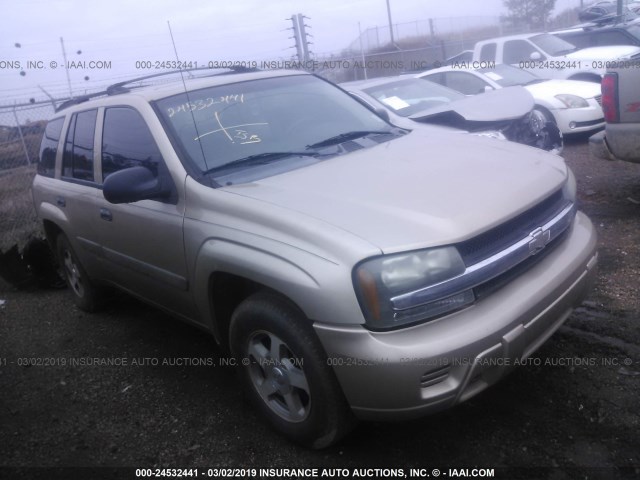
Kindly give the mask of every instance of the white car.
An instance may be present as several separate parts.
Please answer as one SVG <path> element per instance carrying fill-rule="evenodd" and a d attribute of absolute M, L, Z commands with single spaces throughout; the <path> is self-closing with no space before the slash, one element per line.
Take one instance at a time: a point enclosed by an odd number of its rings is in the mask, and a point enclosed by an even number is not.
<path fill-rule="evenodd" d="M 505 64 L 497 64 L 491 68 L 482 68 L 478 69 L 453 67 L 445 67 L 420 73 L 416 77 L 431 81 L 458 91 L 466 95 L 473 95 L 507 87 L 519 85 L 527 89 L 533 97 L 535 102 L 534 112 L 549 121 L 554 122 L 563 134 L 569 134 L 595 130 L 605 127 L 604 116 L 601 104 L 601 91 L 599 83 L 573 80 L 549 80 L 541 78 L 527 71 Z"/>
<path fill-rule="evenodd" d="M 496 132 L 506 139 L 556 153 L 561 153 L 563 146 L 562 134 L 554 123 L 533 114 L 534 99 L 526 89 L 517 86 L 493 91 L 481 96 L 466 96 L 452 89 L 409 75 L 395 77 L 386 77 L 342 83 L 341 87 L 375 111 L 383 108 L 393 124 L 406 128 L 412 129 L 419 125 L 434 125 L 451 128 L 472 133 L 491 136 Z"/>

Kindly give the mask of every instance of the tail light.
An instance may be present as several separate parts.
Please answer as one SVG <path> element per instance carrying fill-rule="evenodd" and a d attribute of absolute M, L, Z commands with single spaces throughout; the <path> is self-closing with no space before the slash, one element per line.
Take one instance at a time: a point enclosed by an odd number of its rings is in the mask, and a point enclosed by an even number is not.
<path fill-rule="evenodd" d="M 609 123 L 618 123 L 620 119 L 618 104 L 618 77 L 617 73 L 606 73 L 603 78 L 601 83 L 602 99 L 602 105 L 605 121 Z"/>

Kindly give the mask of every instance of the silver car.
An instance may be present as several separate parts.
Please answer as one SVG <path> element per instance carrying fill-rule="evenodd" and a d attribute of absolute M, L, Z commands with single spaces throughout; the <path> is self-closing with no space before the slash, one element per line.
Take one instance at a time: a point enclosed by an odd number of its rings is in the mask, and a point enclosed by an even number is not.
<path fill-rule="evenodd" d="M 508 142 L 446 131 L 396 128 L 328 81 L 302 72 L 234 72 L 141 87 L 146 81 L 117 84 L 100 95 L 82 98 L 63 107 L 48 124 L 33 188 L 34 202 L 79 308 L 92 312 L 105 302 L 103 286 L 115 286 L 204 330 L 234 353 L 243 387 L 268 421 L 286 437 L 316 449 L 331 445 L 349 431 L 357 419 L 412 418 L 454 406 L 496 382 L 541 345 L 582 301 L 596 272 L 596 238 L 591 221 L 576 209 L 576 180 L 559 156 Z"/>

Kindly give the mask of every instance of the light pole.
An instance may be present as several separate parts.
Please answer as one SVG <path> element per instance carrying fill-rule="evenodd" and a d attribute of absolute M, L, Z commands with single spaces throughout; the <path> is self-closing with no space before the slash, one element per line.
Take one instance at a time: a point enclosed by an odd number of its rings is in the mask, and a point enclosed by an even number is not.
<path fill-rule="evenodd" d="M 395 46 L 395 41 L 394 37 L 392 20 L 389 0 L 386 0 L 387 11 L 388 17 L 390 36 L 391 44 Z"/>

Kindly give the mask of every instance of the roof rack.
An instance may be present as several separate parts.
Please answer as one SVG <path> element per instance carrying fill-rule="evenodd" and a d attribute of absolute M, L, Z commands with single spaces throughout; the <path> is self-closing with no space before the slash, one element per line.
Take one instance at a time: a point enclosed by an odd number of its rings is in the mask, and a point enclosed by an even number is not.
<path fill-rule="evenodd" d="M 201 75 L 196 78 L 203 78 L 215 76 L 239 73 L 243 73 L 259 71 L 259 69 L 240 66 L 235 67 L 230 67 L 222 69 L 214 69 L 206 67 L 172 70 L 144 76 L 131 79 L 116 83 L 109 86 L 103 91 L 96 92 L 89 94 L 75 97 L 65 101 L 56 108 L 56 113 L 73 105 L 83 103 L 93 98 L 103 96 L 111 96 L 130 92 L 132 88 L 127 88 L 126 85 L 154 78 L 181 73 L 199 71 L 224 70 L 206 75 Z M 146 85 L 141 85 L 133 88 L 138 88 Z"/>

